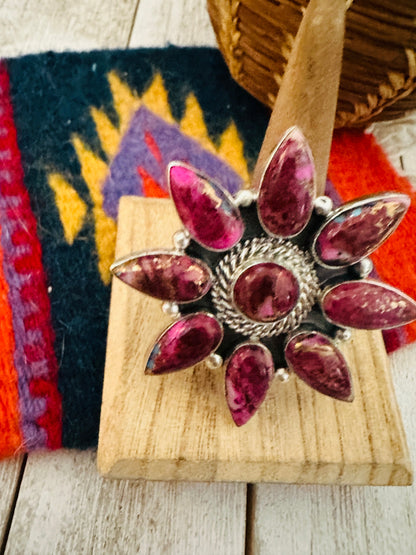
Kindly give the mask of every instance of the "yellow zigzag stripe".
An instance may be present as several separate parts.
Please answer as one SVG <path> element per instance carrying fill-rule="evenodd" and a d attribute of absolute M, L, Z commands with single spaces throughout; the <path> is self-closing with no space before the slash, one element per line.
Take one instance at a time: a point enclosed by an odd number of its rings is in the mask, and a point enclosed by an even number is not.
<path fill-rule="evenodd" d="M 103 184 L 108 170 L 106 163 L 89 150 L 78 137 L 74 137 L 72 141 L 81 165 L 82 175 L 88 187 L 94 205 L 93 212 L 95 220 L 95 235 L 98 258 L 98 268 L 102 279 L 105 284 L 109 283 L 111 278 L 109 268 L 114 259 L 116 232 L 116 224 L 113 219 L 107 216 L 103 209 L 103 196 L 101 190 Z"/>
<path fill-rule="evenodd" d="M 222 134 L 218 151 L 219 156 L 231 166 L 242 178 L 245 186 L 249 186 L 250 177 L 249 176 L 246 160 L 244 156 L 244 146 L 239 134 L 236 126 L 233 121 L 229 126 Z"/>
<path fill-rule="evenodd" d="M 112 124 L 105 112 L 93 107 L 90 112 L 95 124 L 102 147 L 111 160 L 117 153 L 123 136 L 130 124 L 132 117 L 141 104 L 169 123 L 175 124 L 169 105 L 167 92 L 160 74 L 156 75 L 146 91 L 140 99 L 118 76 L 115 72 L 109 72 L 108 78 L 113 98 L 114 107 L 119 117 L 119 130 Z M 95 223 L 95 236 L 98 259 L 98 266 L 101 277 L 105 285 L 110 282 L 109 267 L 114 258 L 116 230 L 116 224 L 113 219 L 107 216 L 103 209 L 102 187 L 109 168 L 106 163 L 94 154 L 78 137 L 73 137 L 73 144 L 78 156 L 81 166 L 82 175 L 89 189 L 93 205 L 93 212 Z M 179 125 L 182 132 L 198 141 L 205 149 L 218 155 L 229 164 L 246 182 L 250 181 L 247 166 L 243 151 L 243 143 L 239 135 L 235 123 L 231 123 L 221 136 L 218 148 L 210 138 L 202 110 L 194 94 L 190 93 L 186 101 L 185 114 Z M 49 185 L 54 192 L 66 241 L 71 245 L 83 226 L 88 207 L 75 190 L 61 174 L 53 173 L 48 176 Z"/>
<path fill-rule="evenodd" d="M 49 174 L 48 179 L 49 185 L 55 194 L 55 198 L 64 232 L 65 239 L 71 246 L 75 238 L 80 231 L 84 222 L 85 216 L 87 212 L 87 205 L 79 196 L 73 187 L 59 174 Z"/>
<path fill-rule="evenodd" d="M 233 168 L 242 178 L 247 184 L 249 180 L 248 170 L 243 150 L 243 143 L 233 122 L 229 126 L 224 132 L 221 137 L 218 149 L 209 137 L 202 110 L 194 94 L 191 93 L 187 96 L 185 114 L 180 123 L 180 128 L 183 133 L 188 135 L 196 140 L 207 150 L 217 154 Z"/>
<path fill-rule="evenodd" d="M 169 123 L 174 124 L 175 122 L 170 109 L 167 92 L 160 74 L 156 74 L 151 84 L 140 99 L 133 93 L 127 84 L 122 82 L 115 72 L 111 72 L 108 76 L 116 110 L 120 119 L 119 139 L 116 144 L 116 131 L 106 115 L 96 110 L 92 113 L 104 150 L 113 158 L 119 146 L 122 136 L 127 129 L 131 118 L 141 103 L 154 113 Z M 233 122 L 229 126 L 222 134 L 218 148 L 210 138 L 204 119 L 203 112 L 195 95 L 191 92 L 186 99 L 185 113 L 179 125 L 181 131 L 199 142 L 201 146 L 210 152 L 217 154 L 233 168 L 241 177 L 245 183 L 249 183 L 249 174 L 244 154 L 244 148 L 243 143 Z"/>
<path fill-rule="evenodd" d="M 121 81 L 116 72 L 113 71 L 108 74 L 108 78 L 113 98 L 115 110 L 117 111 L 120 120 L 119 131 L 122 137 L 127 130 L 132 117 L 140 105 L 140 100 L 132 91 L 127 84 Z"/>
<path fill-rule="evenodd" d="M 215 146 L 209 137 L 202 110 L 194 94 L 190 93 L 187 98 L 185 112 L 184 116 L 180 123 L 180 128 L 183 133 L 188 135 L 196 140 L 207 150 L 214 153 L 216 152 Z"/>
<path fill-rule="evenodd" d="M 95 123 L 98 136 L 99 136 L 102 148 L 109 158 L 112 159 L 117 153 L 121 140 L 121 133 L 113 125 L 106 114 L 104 112 L 93 107 L 91 110 L 91 115 Z"/>
<path fill-rule="evenodd" d="M 172 116 L 168 99 L 168 94 L 166 88 L 164 87 L 163 80 L 159 73 L 155 75 L 155 76 L 150 86 L 141 97 L 142 102 L 149 110 L 169 123 L 175 123 L 173 116 Z"/>

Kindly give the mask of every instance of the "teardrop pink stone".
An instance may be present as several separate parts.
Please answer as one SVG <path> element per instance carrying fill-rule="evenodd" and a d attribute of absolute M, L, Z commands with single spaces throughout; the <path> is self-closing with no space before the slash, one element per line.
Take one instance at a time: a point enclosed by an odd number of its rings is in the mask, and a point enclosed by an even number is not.
<path fill-rule="evenodd" d="M 353 401 L 353 396 L 350 372 L 347 364 L 342 354 L 328 338 L 320 333 L 312 331 L 299 333 L 288 342 L 285 349 L 285 358 L 290 368 L 304 381 L 312 388 L 323 394 L 342 401 Z"/>
<path fill-rule="evenodd" d="M 213 315 L 201 312 L 187 315 L 175 322 L 165 330 L 155 343 L 146 365 L 145 373 L 154 375 L 167 373 L 187 368 L 200 362 L 217 349 L 223 338 L 223 328 Z"/>
<path fill-rule="evenodd" d="M 197 300 L 206 294 L 210 289 L 212 282 L 210 270 L 204 263 L 188 256 L 171 253 L 145 253 L 114 264 L 111 269 L 117 277 L 132 287 L 146 294 L 162 300 L 183 303 Z"/>
<path fill-rule="evenodd" d="M 271 322 L 281 319 L 291 312 L 298 300 L 299 296 L 299 285 L 293 273 L 284 267 L 272 262 L 264 262 L 252 266 L 246 269 L 236 280 L 233 291 L 234 301 L 239 310 L 251 319 L 255 321 L 264 322 Z"/>
<path fill-rule="evenodd" d="M 266 347 L 259 344 L 243 344 L 235 349 L 228 362 L 225 375 L 226 399 L 233 419 L 236 425 L 240 426 L 246 423 L 255 413 L 263 401 L 269 388 L 270 383 L 274 376 L 274 365 L 271 353 Z"/>
<path fill-rule="evenodd" d="M 169 183 L 171 195 L 180 218 L 192 237 L 199 243 L 209 249 L 218 251 L 227 250 L 236 244 L 242 237 L 244 230 L 244 225 L 240 213 L 231 196 L 219 185 L 213 181 L 206 178 L 193 169 L 185 165 L 179 164 L 170 166 L 169 173 Z"/>
<path fill-rule="evenodd" d="M 405 214 L 410 204 L 410 199 L 406 195 L 393 193 L 383 195 L 383 198 L 368 198 L 364 204 L 356 201 L 340 208 L 328 222 L 323 226 L 318 235 L 314 246 L 317 257 L 326 265 L 336 267 L 354 264 L 374 251 L 393 233 Z"/>
<path fill-rule="evenodd" d="M 322 301 L 322 307 L 325 314 L 331 321 L 342 326 L 371 330 L 392 328 L 406 324 L 416 319 L 416 302 L 400 291 L 381 282 L 373 280 L 361 280 L 342 283 L 328 290 L 324 295 Z"/>
<path fill-rule="evenodd" d="M 306 139 L 299 128 L 295 127 L 289 131 L 275 151 L 265 171 L 260 187 L 258 201 L 258 210 L 259 218 L 265 230 L 272 235 L 282 237 L 289 237 L 294 236 L 301 232 L 309 221 L 312 211 L 315 194 L 314 165 L 311 152 Z"/>

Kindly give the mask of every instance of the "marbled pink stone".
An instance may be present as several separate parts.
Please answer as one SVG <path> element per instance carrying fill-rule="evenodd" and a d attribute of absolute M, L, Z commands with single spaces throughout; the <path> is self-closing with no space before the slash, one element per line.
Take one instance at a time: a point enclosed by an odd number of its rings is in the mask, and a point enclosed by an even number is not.
<path fill-rule="evenodd" d="M 263 401 L 269 388 L 270 383 L 274 376 L 274 365 L 271 353 L 265 346 L 258 344 L 253 344 L 247 343 L 236 348 L 230 358 L 227 364 L 225 376 L 226 398 L 232 417 L 236 425 L 240 426 L 246 423 L 255 413 Z"/>
<path fill-rule="evenodd" d="M 175 322 L 159 337 L 154 346 L 147 362 L 145 372 L 147 374 L 163 374 L 187 368 L 199 363 L 216 350 L 223 338 L 223 331 L 222 327 L 215 317 L 206 313 L 193 313 L 185 316 Z"/>
<path fill-rule="evenodd" d="M 200 261 L 185 255 L 155 252 L 153 253 L 145 253 L 114 264 L 111 269 L 117 277 L 135 289 L 154 297 L 162 300 L 182 303 L 197 300 L 208 292 L 212 283 L 211 273 L 207 266 Z"/>
<path fill-rule="evenodd" d="M 170 166 L 169 175 L 169 183 L 171 195 L 176 207 L 178 214 L 184 225 L 194 239 L 206 248 L 218 251 L 227 250 L 236 244 L 242 237 L 244 230 L 244 225 L 240 213 L 231 196 L 217 184 L 201 175 L 189 167 L 179 164 Z"/>
<path fill-rule="evenodd" d="M 258 212 L 260 221 L 267 232 L 273 235 L 281 237 L 288 237 L 296 235 L 301 232 L 308 222 L 312 212 L 315 194 L 314 165 L 311 152 L 307 142 L 300 129 L 294 127 L 286 136 L 280 144 L 271 159 L 266 169 L 260 188 L 258 202 Z"/>
<path fill-rule="evenodd" d="M 416 319 L 416 302 L 400 291 L 381 282 L 373 280 L 361 280 L 342 283 L 328 290 L 324 295 L 322 301 L 322 307 L 325 314 L 331 321 L 342 326 L 371 330 L 392 328 L 406 324 Z"/>
<path fill-rule="evenodd" d="M 378 200 L 369 198 L 365 203 L 357 206 L 355 202 L 340 208 L 338 213 L 324 225 L 316 239 L 315 250 L 318 258 L 327 265 L 335 267 L 354 264 L 374 251 L 392 234 L 404 216 L 410 204 L 410 198 L 403 194 L 391 193 Z"/>
<path fill-rule="evenodd" d="M 262 262 L 247 268 L 236 280 L 233 291 L 234 303 L 240 311 L 254 321 L 263 322 L 272 322 L 283 318 L 293 309 L 299 299 L 299 285 L 294 275 L 287 269 L 273 262 Z"/>
<path fill-rule="evenodd" d="M 330 339 L 318 332 L 300 332 L 288 342 L 285 349 L 285 358 L 290 368 L 304 381 L 315 390 L 336 399 L 344 401 L 353 401 L 353 396 L 351 378 L 348 366 L 343 356 Z"/>

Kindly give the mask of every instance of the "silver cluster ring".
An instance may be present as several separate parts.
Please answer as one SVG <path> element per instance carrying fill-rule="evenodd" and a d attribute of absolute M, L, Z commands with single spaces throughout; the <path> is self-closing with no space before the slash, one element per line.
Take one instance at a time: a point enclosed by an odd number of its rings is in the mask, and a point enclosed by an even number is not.
<path fill-rule="evenodd" d="M 236 245 L 219 263 L 215 271 L 215 280 L 211 292 L 213 303 L 216 309 L 217 318 L 235 331 L 245 336 L 258 338 L 274 336 L 294 330 L 298 327 L 314 305 L 319 293 L 319 284 L 311 256 L 289 241 L 277 238 L 262 237 L 247 240 Z M 265 323 L 255 322 L 240 312 L 236 307 L 233 300 L 233 289 L 236 278 L 245 267 L 256 261 L 273 262 L 282 266 L 293 273 L 299 284 L 299 298 L 292 311 L 285 317 L 277 321 Z"/>

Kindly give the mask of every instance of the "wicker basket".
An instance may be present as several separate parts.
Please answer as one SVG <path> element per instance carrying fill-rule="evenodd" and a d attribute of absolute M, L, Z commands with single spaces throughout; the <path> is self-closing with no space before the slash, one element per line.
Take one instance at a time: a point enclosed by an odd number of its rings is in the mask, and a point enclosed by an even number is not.
<path fill-rule="evenodd" d="M 416 108 L 416 0 L 355 0 L 348 10 L 343 63 L 336 119 L 336 126 L 364 126 L 375 120 L 397 118 L 407 111 Z M 271 107 L 274 103 L 279 84 L 281 80 L 307 0 L 208 0 L 208 9 L 221 51 L 234 79 L 256 98 Z"/>

